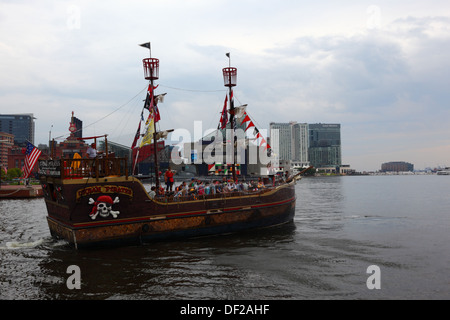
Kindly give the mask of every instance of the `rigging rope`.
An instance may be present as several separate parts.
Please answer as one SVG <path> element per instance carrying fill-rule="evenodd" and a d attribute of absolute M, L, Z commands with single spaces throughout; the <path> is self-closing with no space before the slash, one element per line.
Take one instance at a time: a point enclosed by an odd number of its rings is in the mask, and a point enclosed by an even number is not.
<path fill-rule="evenodd" d="M 101 118 L 85 126 L 77 131 L 73 133 L 80 131 L 80 130 L 88 128 L 105 119 L 118 111 L 127 105 L 137 97 L 142 94 L 142 93 L 148 89 L 148 86 L 146 86 L 128 101 L 117 108 L 108 114 Z M 165 85 L 161 84 L 158 85 L 162 87 L 180 91 L 195 92 L 201 93 L 205 93 L 226 92 L 227 90 L 228 89 L 212 90 L 196 90 L 179 88 Z M 65 138 L 69 136 L 70 135 L 65 134 L 54 138 L 56 140 Z M 239 103 L 241 102 L 235 96 L 235 98 Z"/>
<path fill-rule="evenodd" d="M 108 114 L 94 122 L 74 132 L 74 133 L 83 130 L 81 129 L 85 129 L 101 121 L 110 116 L 121 109 L 127 105 L 137 97 L 144 91 L 147 90 L 148 86 L 147 86 L 143 89 L 127 102 L 124 104 L 120 106 Z M 70 136 L 68 135 L 63 135 L 53 138 L 56 140 L 62 138 Z"/>
<path fill-rule="evenodd" d="M 159 86 L 172 89 L 175 90 L 183 91 L 194 92 L 206 93 L 221 92 L 226 91 L 226 89 L 216 90 L 197 90 L 187 89 L 172 87 L 161 84 L 159 84 Z"/>

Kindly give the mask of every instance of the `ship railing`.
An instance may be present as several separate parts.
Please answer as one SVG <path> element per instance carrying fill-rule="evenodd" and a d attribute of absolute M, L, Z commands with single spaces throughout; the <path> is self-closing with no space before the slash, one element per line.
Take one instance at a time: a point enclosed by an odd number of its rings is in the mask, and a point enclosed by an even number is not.
<path fill-rule="evenodd" d="M 61 179 L 101 178 L 103 177 L 120 176 L 124 176 L 128 178 L 128 173 L 127 160 L 126 158 L 104 157 L 106 158 L 100 158 L 90 159 L 86 158 L 72 159 L 65 159 L 61 160 L 62 169 L 61 167 Z"/>
<path fill-rule="evenodd" d="M 197 200 L 223 199 L 252 195 L 259 194 L 257 195 L 263 194 L 270 191 L 274 189 L 273 187 L 266 187 L 257 189 L 228 192 L 221 192 L 209 194 L 204 194 L 200 195 L 195 193 L 191 193 L 186 195 L 180 196 L 176 196 L 175 194 L 165 195 L 159 195 L 155 197 L 155 200 L 166 203 L 177 202 L 181 202 Z"/>

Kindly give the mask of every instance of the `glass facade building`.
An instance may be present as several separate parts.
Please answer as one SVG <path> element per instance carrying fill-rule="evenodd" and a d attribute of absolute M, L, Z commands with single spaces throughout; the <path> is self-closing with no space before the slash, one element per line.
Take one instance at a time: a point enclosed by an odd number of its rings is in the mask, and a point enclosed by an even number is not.
<path fill-rule="evenodd" d="M 26 146 L 27 140 L 34 144 L 35 125 L 34 121 L 35 119 L 33 114 L 0 114 L 0 131 L 14 135 L 14 144 L 21 146 Z"/>
<path fill-rule="evenodd" d="M 309 160 L 312 165 L 317 168 L 325 167 L 342 166 L 341 144 L 340 124 L 320 124 L 309 124 L 309 147 L 308 151 L 309 155 Z"/>

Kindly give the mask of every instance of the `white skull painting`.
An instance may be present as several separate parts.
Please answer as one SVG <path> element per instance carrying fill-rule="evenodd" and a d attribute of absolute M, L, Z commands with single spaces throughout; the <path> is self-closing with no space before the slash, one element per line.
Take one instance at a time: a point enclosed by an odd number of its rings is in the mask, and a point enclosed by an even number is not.
<path fill-rule="evenodd" d="M 112 218 L 117 218 L 117 217 L 120 213 L 121 212 L 112 210 L 112 205 L 118 203 L 120 201 L 118 197 L 114 198 L 114 202 L 110 196 L 103 195 L 99 197 L 98 197 L 96 201 L 94 199 L 90 198 L 89 200 L 89 204 L 93 205 L 92 212 L 91 210 L 90 216 L 92 220 L 95 220 L 98 214 L 99 215 L 105 218 L 109 216 L 110 215 L 114 217 Z"/>

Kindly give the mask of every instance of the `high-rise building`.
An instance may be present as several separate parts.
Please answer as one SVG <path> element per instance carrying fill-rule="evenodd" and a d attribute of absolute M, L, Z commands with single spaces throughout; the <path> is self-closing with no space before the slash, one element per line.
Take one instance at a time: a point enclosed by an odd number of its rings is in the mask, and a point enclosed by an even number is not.
<path fill-rule="evenodd" d="M 271 146 L 277 148 L 278 145 L 278 154 L 280 160 L 301 162 L 303 164 L 308 164 L 308 124 L 291 121 L 288 123 L 270 123 L 270 138 Z"/>
<path fill-rule="evenodd" d="M 14 144 L 21 146 L 26 146 L 26 142 L 29 141 L 34 144 L 35 132 L 35 125 L 34 120 L 37 118 L 34 118 L 33 114 L 0 114 L 0 131 L 14 135 Z"/>
<path fill-rule="evenodd" d="M 292 127 L 292 158 L 291 160 L 299 162 L 303 165 L 305 165 L 309 162 L 308 151 L 309 142 L 308 129 L 308 123 L 295 123 Z"/>
<path fill-rule="evenodd" d="M 292 160 L 292 126 L 296 122 L 284 123 L 275 123 L 271 122 L 270 125 L 270 141 L 272 148 L 274 148 L 279 160 Z"/>
<path fill-rule="evenodd" d="M 341 155 L 341 145 L 340 124 L 320 124 L 309 124 L 309 147 L 308 151 L 310 164 L 317 168 L 337 166 L 341 166 L 342 162 Z"/>
<path fill-rule="evenodd" d="M 75 125 L 76 129 L 75 133 L 74 131 L 74 136 L 81 139 L 83 136 L 82 130 L 83 124 L 82 126 L 83 122 L 81 120 L 75 117 L 73 117 L 73 121 Z"/>
<path fill-rule="evenodd" d="M 310 164 L 317 168 L 328 167 L 336 167 L 341 166 L 342 162 L 341 157 L 341 147 L 340 124 L 316 124 L 298 123 L 293 121 L 288 123 L 270 123 L 270 139 L 271 145 L 276 151 L 280 160 L 285 160 L 299 163 L 303 166 Z"/>

